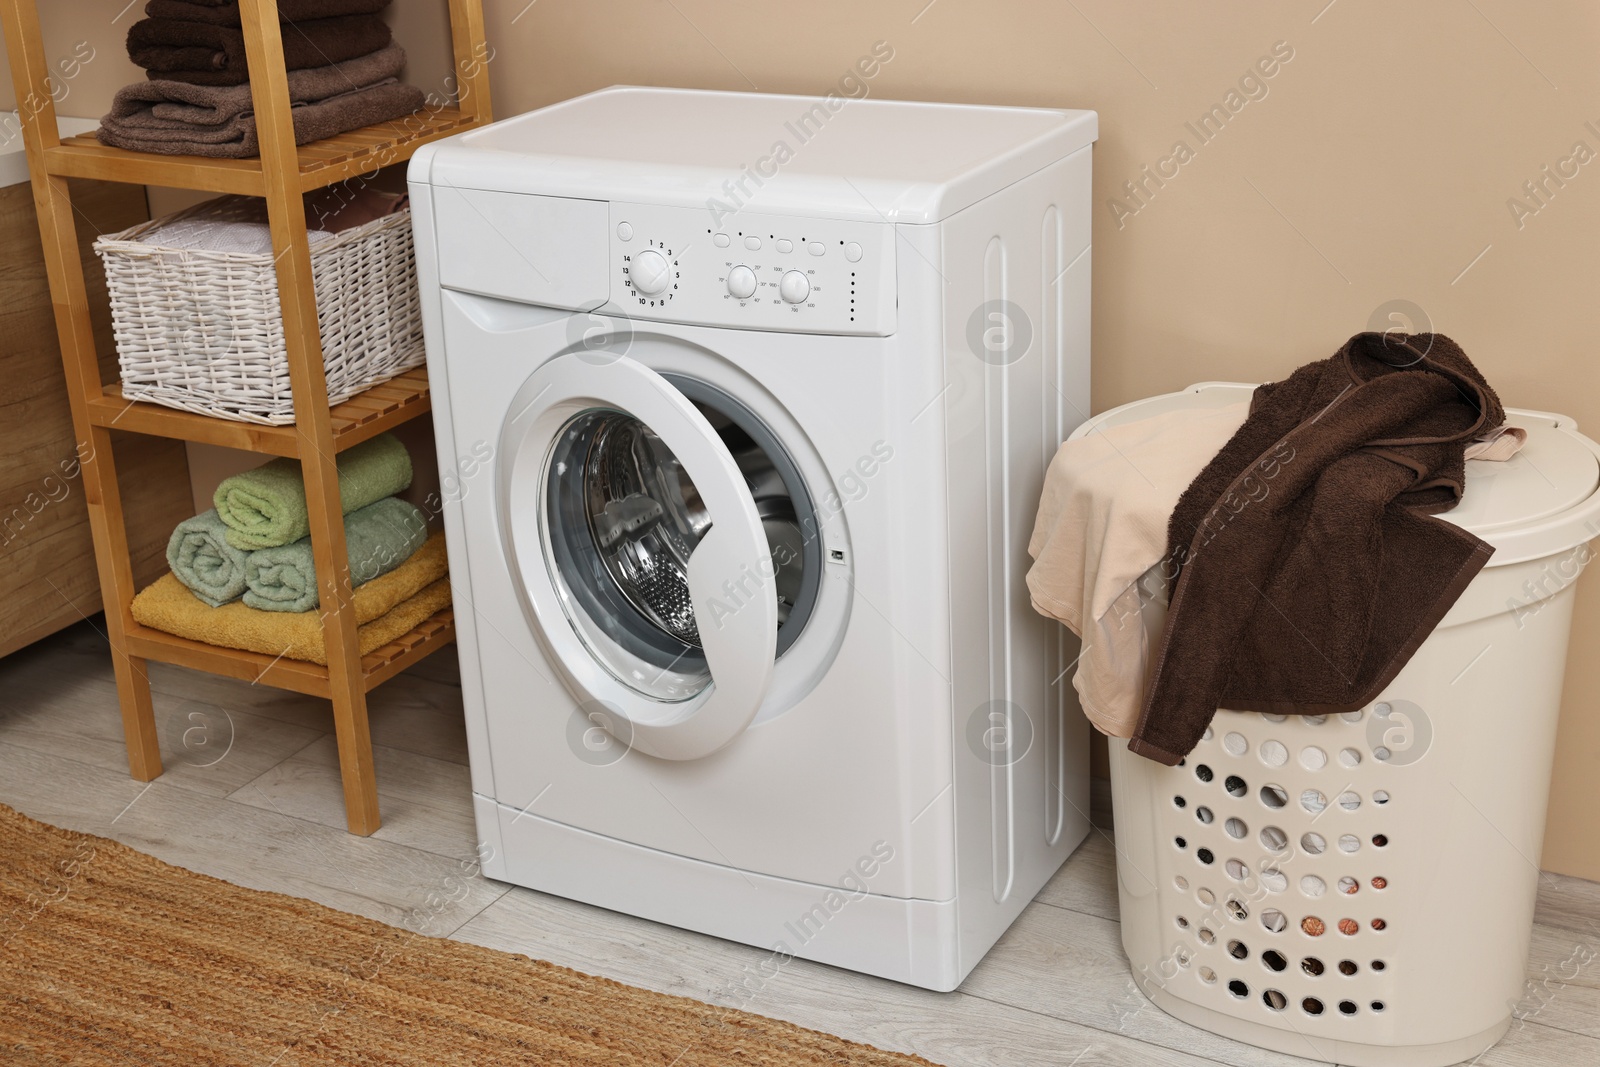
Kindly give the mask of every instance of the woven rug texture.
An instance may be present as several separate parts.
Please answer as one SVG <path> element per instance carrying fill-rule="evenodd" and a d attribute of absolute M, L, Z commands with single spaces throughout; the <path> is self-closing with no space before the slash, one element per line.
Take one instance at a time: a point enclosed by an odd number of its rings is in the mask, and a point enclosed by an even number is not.
<path fill-rule="evenodd" d="M 679 1067 L 826 1065 L 901 1067 L 928 1062 L 748 1013 L 636 988 L 518 955 L 412 932 L 289 896 L 247 889 L 166 863 L 113 841 L 40 823 L 0 804 L 0 1063 L 10 1066 L 181 1065 L 185 1067 L 414 1067 L 502 1067 L 537 1064 Z"/>

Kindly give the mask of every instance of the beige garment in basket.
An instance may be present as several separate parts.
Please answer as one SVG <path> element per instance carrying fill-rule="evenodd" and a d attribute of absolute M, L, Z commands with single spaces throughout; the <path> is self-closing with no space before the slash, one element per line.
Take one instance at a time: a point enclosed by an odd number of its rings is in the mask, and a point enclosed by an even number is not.
<path fill-rule="evenodd" d="M 1098 730 L 1113 736 L 1128 737 L 1137 723 L 1148 651 L 1139 609 L 1146 598 L 1166 596 L 1159 563 L 1166 549 L 1166 523 L 1180 495 L 1246 419 L 1248 401 L 1208 410 L 1185 409 L 1102 429 L 1062 444 L 1049 467 L 1029 551 L 1035 561 L 1026 578 L 1034 609 L 1065 624 L 1084 641 L 1073 680 L 1085 713 Z"/>
<path fill-rule="evenodd" d="M 1129 737 L 1137 723 L 1149 668 L 1151 643 L 1160 633 L 1148 633 L 1142 607 L 1151 600 L 1166 604 L 1169 572 L 1164 568 L 1168 520 L 1182 493 L 1247 418 L 1249 403 L 1243 402 L 1212 409 L 1188 408 L 1102 429 L 1063 444 L 1050 464 L 1029 549 L 1035 561 L 1026 578 L 1035 610 L 1064 624 L 1084 641 L 1072 682 L 1087 716 L 1097 729 L 1113 737 Z M 1524 428 L 1502 427 L 1467 446 L 1466 458 L 1499 462 L 1511 458 L 1528 437 Z"/>

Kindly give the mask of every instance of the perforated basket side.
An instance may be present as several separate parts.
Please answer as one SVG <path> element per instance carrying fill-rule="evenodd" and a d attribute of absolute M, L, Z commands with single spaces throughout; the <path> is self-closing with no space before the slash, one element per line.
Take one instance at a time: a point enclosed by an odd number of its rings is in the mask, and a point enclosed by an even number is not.
<path fill-rule="evenodd" d="M 1399 924 L 1407 888 L 1396 876 L 1390 853 L 1396 802 L 1369 750 L 1363 711 L 1339 716 L 1284 717 L 1219 712 L 1205 739 L 1181 765 L 1158 777 L 1167 790 L 1157 805 L 1167 861 L 1157 881 L 1161 913 L 1171 932 L 1173 991 L 1191 1000 L 1269 1025 L 1326 1031 L 1317 1024 L 1380 1018 L 1392 1010 L 1396 995 L 1392 949 L 1404 936 Z M 1348 1033 L 1349 1040 L 1367 1040 L 1365 1029 Z"/>

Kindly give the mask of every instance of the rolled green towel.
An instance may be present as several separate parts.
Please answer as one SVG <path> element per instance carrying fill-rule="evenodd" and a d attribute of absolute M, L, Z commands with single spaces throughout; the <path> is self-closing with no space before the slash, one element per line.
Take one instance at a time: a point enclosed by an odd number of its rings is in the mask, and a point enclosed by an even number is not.
<path fill-rule="evenodd" d="M 228 528 L 227 541 L 232 547 L 249 550 L 286 546 L 309 535 L 309 524 L 301 464 L 295 459 L 281 458 L 223 481 L 213 497 L 217 513 Z M 337 458 L 342 513 L 347 514 L 404 490 L 411 483 L 412 469 L 409 453 L 397 438 L 387 432 L 342 453 Z"/>
<path fill-rule="evenodd" d="M 167 560 L 174 575 L 198 598 L 213 608 L 240 598 L 246 588 L 246 559 L 250 553 L 230 546 L 226 539 L 227 529 L 214 508 L 177 525 L 167 546 Z"/>
<path fill-rule="evenodd" d="M 350 513 L 345 519 L 347 555 L 352 589 L 395 568 L 412 556 L 427 540 L 426 520 L 417 508 L 392 496 Z M 248 554 L 244 569 L 247 588 L 242 597 L 248 607 L 271 611 L 302 612 L 318 608 L 320 601 L 310 537 L 283 546 L 261 549 Z"/>

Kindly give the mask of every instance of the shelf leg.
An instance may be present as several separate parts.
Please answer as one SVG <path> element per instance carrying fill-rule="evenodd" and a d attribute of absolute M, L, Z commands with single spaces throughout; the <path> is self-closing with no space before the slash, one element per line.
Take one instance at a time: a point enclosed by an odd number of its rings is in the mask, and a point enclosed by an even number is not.
<path fill-rule="evenodd" d="M 85 489 L 99 575 L 106 626 L 111 652 L 131 777 L 145 783 L 161 776 L 163 769 L 146 661 L 129 653 L 125 634 L 134 625 L 129 607 L 135 591 L 126 528 L 112 454 L 109 431 L 94 427 L 88 436 L 93 451 L 88 461 L 80 460 L 82 482 Z M 87 328 L 88 312 L 86 304 L 78 309 Z"/>
<path fill-rule="evenodd" d="M 131 777 L 140 782 L 152 781 L 164 773 L 156 730 L 150 685 L 146 672 L 146 661 L 128 654 L 113 644 L 113 663 Z"/>
<path fill-rule="evenodd" d="M 449 6 L 454 64 L 454 90 L 461 111 L 485 122 L 492 120 L 488 66 L 493 53 L 487 48 L 481 0 L 450 0 Z"/>
<path fill-rule="evenodd" d="M 241 0 L 241 15 L 259 137 L 269 221 L 272 234 L 290 380 L 296 415 L 297 449 L 303 472 L 314 561 L 323 616 L 322 624 L 349 832 L 365 836 L 379 829 L 380 821 L 357 625 L 352 597 L 335 452 L 299 168 L 276 5 L 268 0 Z"/>
<path fill-rule="evenodd" d="M 381 824 L 365 692 L 361 688 L 359 664 L 354 676 L 340 681 L 354 681 L 355 686 L 335 683 L 332 701 L 348 829 L 351 834 L 366 836 L 376 831 Z"/>

